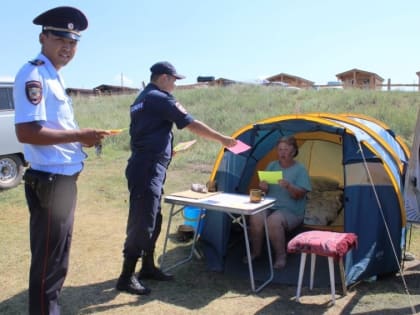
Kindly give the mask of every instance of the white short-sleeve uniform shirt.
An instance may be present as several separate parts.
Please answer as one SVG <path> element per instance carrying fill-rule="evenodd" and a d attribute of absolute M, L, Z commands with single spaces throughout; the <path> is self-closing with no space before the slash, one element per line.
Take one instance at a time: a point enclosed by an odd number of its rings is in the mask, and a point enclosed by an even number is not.
<path fill-rule="evenodd" d="M 48 128 L 60 130 L 70 130 L 79 128 L 75 120 L 71 98 L 66 93 L 64 83 L 60 75 L 46 56 L 39 54 L 35 60 L 26 64 L 21 68 L 16 77 L 14 86 L 15 122 L 16 124 L 35 121 Z M 24 152 L 25 158 L 30 164 L 32 168 L 42 171 L 65 175 L 72 175 L 82 170 L 84 160 L 87 156 L 83 151 L 79 142 L 51 145 L 42 145 L 24 144 Z"/>

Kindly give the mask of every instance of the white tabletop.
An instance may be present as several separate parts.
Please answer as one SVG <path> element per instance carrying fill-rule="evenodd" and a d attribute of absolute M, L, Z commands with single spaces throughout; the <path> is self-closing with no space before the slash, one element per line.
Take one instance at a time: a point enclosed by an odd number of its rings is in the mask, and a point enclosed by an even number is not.
<path fill-rule="evenodd" d="M 181 205 L 189 205 L 207 209 L 238 214 L 252 215 L 271 207 L 276 201 L 274 198 L 264 198 L 260 203 L 251 203 L 250 200 L 249 195 L 226 193 L 221 192 L 199 199 L 176 196 L 176 194 L 165 196 L 163 200 L 167 203 Z"/>

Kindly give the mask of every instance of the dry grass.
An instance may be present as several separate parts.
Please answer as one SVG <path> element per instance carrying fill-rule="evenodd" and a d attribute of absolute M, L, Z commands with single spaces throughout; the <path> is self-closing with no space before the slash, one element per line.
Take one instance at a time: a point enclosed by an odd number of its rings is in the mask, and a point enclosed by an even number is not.
<path fill-rule="evenodd" d="M 296 286 L 271 284 L 258 294 L 251 294 L 248 279 L 239 280 L 228 275 L 207 272 L 203 261 L 196 260 L 175 270 L 176 281 L 168 283 L 146 282 L 152 289 L 151 296 L 139 297 L 116 293 L 114 286 L 120 271 L 122 259 L 121 251 L 124 239 L 127 214 L 127 193 L 124 175 L 127 152 L 109 155 L 105 149 L 103 158 L 95 158 L 93 151 L 79 180 L 79 194 L 71 257 L 70 270 L 61 296 L 63 314 L 234 314 L 411 314 L 411 304 L 420 311 L 420 261 L 416 260 L 405 264 L 405 276 L 411 296 L 411 303 L 400 278 L 396 276 L 370 283 L 362 283 L 356 286 L 344 298 L 339 295 L 335 306 L 329 305 L 330 293 L 328 288 L 316 288 L 311 292 L 304 287 L 300 305 L 294 301 Z M 0 314 L 25 314 L 27 302 L 27 281 L 30 256 L 28 238 L 28 216 L 22 185 L 15 189 L 1 192 L 0 206 L 0 269 Z M 210 165 L 195 166 L 194 171 L 178 168 L 175 161 L 168 174 L 166 189 L 168 193 L 188 188 L 190 182 L 205 182 L 209 175 Z M 420 228 L 414 228 L 410 251 L 420 258 Z M 184 244 L 171 243 L 171 257 L 188 252 Z M 158 245 L 158 253 L 162 252 L 162 237 Z M 182 219 L 178 219 L 173 226 L 180 224 Z M 163 212 L 167 213 L 168 208 L 165 204 Z"/>

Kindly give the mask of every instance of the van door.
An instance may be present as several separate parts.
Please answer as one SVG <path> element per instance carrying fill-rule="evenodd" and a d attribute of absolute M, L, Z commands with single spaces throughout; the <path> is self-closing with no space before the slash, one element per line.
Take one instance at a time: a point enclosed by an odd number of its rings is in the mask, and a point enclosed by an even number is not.
<path fill-rule="evenodd" d="M 419 162 L 420 150 L 420 110 L 419 110 L 415 129 L 413 143 L 405 179 L 404 192 L 404 196 L 406 212 L 407 221 L 409 222 L 420 223 L 420 211 L 419 207 L 420 197 L 420 166 Z"/>
<path fill-rule="evenodd" d="M 24 168 L 27 164 L 24 158 L 23 149 L 23 144 L 18 141 L 15 131 L 15 116 L 13 98 L 13 82 L 0 82 L 0 190 L 15 187 L 21 182 L 23 176 Z"/>

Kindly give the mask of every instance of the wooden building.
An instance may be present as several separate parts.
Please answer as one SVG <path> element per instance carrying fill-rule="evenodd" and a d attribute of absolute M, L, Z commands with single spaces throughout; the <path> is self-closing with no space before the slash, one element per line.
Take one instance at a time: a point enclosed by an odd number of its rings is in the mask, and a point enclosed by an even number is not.
<path fill-rule="evenodd" d="M 384 79 L 378 75 L 378 74 L 358 69 L 355 68 L 338 74 L 336 75 L 337 79 L 341 81 L 344 89 L 352 88 L 367 89 L 377 90 L 381 90 Z"/>
<path fill-rule="evenodd" d="M 219 78 L 214 80 L 213 80 L 209 82 L 209 85 L 212 86 L 226 86 L 238 83 L 237 81 L 225 78 Z"/>
<path fill-rule="evenodd" d="M 200 88 L 207 88 L 209 86 L 208 82 L 197 82 L 199 83 L 188 84 L 176 85 L 175 89 L 176 88 L 178 90 L 195 89 Z"/>
<path fill-rule="evenodd" d="M 103 84 L 98 86 L 93 89 L 97 95 L 112 95 L 127 94 L 131 94 L 138 93 L 140 89 L 126 87 L 122 86 L 118 86 L 112 85 Z"/>
<path fill-rule="evenodd" d="M 73 96 L 93 96 L 97 95 L 93 89 L 89 89 L 73 88 L 67 88 L 66 91 L 68 95 Z"/>
<path fill-rule="evenodd" d="M 288 86 L 300 88 L 312 88 L 314 84 L 314 82 L 300 77 L 284 73 L 279 74 L 269 77 L 265 79 L 271 83 L 284 83 Z"/>
<path fill-rule="evenodd" d="M 99 86 L 92 89 L 71 88 L 67 88 L 66 91 L 68 95 L 73 96 L 89 96 L 110 95 L 129 94 L 138 93 L 139 89 L 124 87 L 119 86 L 107 85 L 104 84 Z"/>
<path fill-rule="evenodd" d="M 199 88 L 212 86 L 211 87 L 217 86 L 218 87 L 222 87 L 234 84 L 241 83 L 236 81 L 224 78 L 217 78 L 219 79 L 214 79 L 210 81 L 202 82 L 198 82 L 193 84 L 183 85 L 177 85 L 177 88 L 182 89 L 184 89 Z"/>

